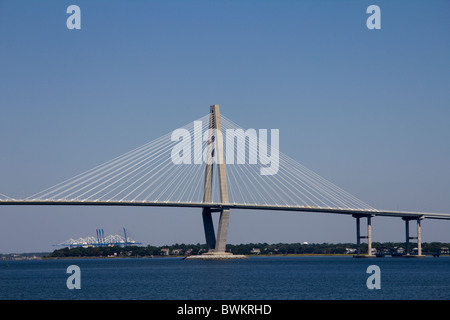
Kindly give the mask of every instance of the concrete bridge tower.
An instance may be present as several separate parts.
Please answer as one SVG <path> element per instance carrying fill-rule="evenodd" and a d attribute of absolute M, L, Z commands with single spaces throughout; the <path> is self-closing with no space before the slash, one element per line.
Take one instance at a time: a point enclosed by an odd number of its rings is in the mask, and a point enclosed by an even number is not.
<path fill-rule="evenodd" d="M 207 145 L 207 155 L 205 171 L 203 203 L 211 203 L 212 199 L 212 188 L 214 168 L 214 155 L 216 159 L 217 172 L 219 180 L 220 199 L 223 206 L 219 209 L 214 209 L 210 207 L 204 207 L 202 210 L 202 215 L 206 241 L 208 252 L 200 256 L 193 256 L 189 258 L 215 259 L 236 258 L 246 258 L 246 256 L 240 255 L 235 255 L 225 252 L 226 248 L 227 234 L 229 222 L 230 209 L 226 206 L 229 202 L 225 161 L 220 115 L 219 105 L 215 104 L 210 106 L 209 128 L 209 137 Z M 220 212 L 220 216 L 217 231 L 217 238 L 215 234 L 212 216 L 212 212 Z"/>

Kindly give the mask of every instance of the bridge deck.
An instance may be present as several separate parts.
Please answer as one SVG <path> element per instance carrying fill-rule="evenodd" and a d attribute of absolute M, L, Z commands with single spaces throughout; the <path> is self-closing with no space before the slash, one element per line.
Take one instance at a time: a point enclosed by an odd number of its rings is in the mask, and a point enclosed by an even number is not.
<path fill-rule="evenodd" d="M 48 206 L 145 206 L 168 207 L 177 207 L 200 208 L 208 207 L 214 209 L 237 209 L 260 210 L 285 211 L 310 212 L 314 212 L 363 216 L 384 216 L 417 219 L 441 219 L 450 220 L 450 214 L 444 213 L 406 212 L 406 211 L 372 210 L 351 209 L 341 208 L 326 208 L 306 206 L 301 207 L 295 206 L 259 205 L 258 204 L 214 203 L 184 202 L 151 202 L 117 201 L 94 201 L 72 200 L 21 200 L 9 199 L 7 200 L 0 200 L 0 205 L 7 206 L 27 206 L 31 205 Z"/>

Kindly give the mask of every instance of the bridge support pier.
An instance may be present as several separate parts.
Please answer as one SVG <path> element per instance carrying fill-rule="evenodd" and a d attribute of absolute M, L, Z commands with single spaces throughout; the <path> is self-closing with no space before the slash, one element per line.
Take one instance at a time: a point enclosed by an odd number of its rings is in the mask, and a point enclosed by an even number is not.
<path fill-rule="evenodd" d="M 404 257 L 411 257 L 415 258 L 426 257 L 422 254 L 421 241 L 421 221 L 423 217 L 416 218 L 404 217 L 401 219 L 405 221 L 405 253 Z M 410 237 L 409 232 L 409 221 L 411 220 L 416 220 L 417 222 L 417 236 L 415 237 Z M 412 239 L 416 239 L 417 241 L 417 255 L 413 255 L 411 254 L 410 241 L 408 241 Z"/>
<path fill-rule="evenodd" d="M 230 210 L 228 209 L 222 209 L 220 215 L 218 228 L 216 244 L 215 248 L 215 252 L 220 252 L 224 253 L 226 249 L 226 243 L 229 220 Z"/>
<path fill-rule="evenodd" d="M 371 225 L 371 221 L 372 215 L 361 215 L 357 214 L 359 215 L 353 215 L 354 218 L 356 218 L 356 226 L 357 254 L 353 256 L 356 258 L 371 258 L 376 256 L 372 254 L 372 240 Z M 360 221 L 361 217 L 366 217 L 367 219 L 367 236 L 361 236 L 360 233 Z M 368 241 L 368 253 L 366 254 L 361 254 L 361 239 L 367 239 Z"/>
<path fill-rule="evenodd" d="M 207 248 L 209 252 L 220 252 L 224 253 L 226 248 L 227 231 L 228 231 L 230 209 L 219 209 L 203 208 L 202 214 Z M 216 239 L 212 217 L 212 213 L 220 211 L 220 215 L 217 233 L 217 239 Z"/>
<path fill-rule="evenodd" d="M 216 241 L 214 228 L 212 216 L 212 212 L 211 208 L 203 208 L 202 213 L 203 222 L 206 241 L 206 243 L 208 251 L 209 251 L 214 249 L 216 245 Z"/>

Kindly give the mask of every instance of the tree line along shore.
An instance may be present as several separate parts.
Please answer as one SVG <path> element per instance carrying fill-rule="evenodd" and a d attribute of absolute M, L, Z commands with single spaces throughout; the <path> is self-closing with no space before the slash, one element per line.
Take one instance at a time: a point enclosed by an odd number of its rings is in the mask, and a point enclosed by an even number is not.
<path fill-rule="evenodd" d="M 43 256 L 43 258 L 87 257 L 139 257 L 172 256 L 179 256 L 198 255 L 207 251 L 206 244 L 173 244 L 175 245 L 157 246 L 107 246 L 62 248 L 55 250 L 48 255 Z M 356 250 L 356 245 L 351 243 L 340 243 L 336 244 L 326 243 L 293 243 L 289 244 L 283 243 L 274 244 L 260 243 L 248 243 L 250 244 L 226 245 L 226 251 L 234 254 L 247 255 L 348 255 L 355 254 Z M 405 251 L 405 243 L 385 242 L 386 243 L 372 242 L 373 253 L 390 254 L 400 254 Z M 429 243 L 422 243 L 422 252 L 427 255 L 440 254 L 449 254 L 450 243 L 431 242 Z M 413 254 L 416 249 L 414 243 L 410 243 L 409 251 Z M 367 244 L 363 243 L 361 246 L 361 252 L 367 252 Z"/>

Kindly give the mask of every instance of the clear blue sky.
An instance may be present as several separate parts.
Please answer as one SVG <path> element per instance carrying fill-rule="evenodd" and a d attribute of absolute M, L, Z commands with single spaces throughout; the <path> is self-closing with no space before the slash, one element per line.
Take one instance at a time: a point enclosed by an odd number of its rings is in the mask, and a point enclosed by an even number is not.
<path fill-rule="evenodd" d="M 450 1 L 249 1 L 80 1 L 0 1 L 0 192 L 18 198 L 33 194 L 167 133 L 206 114 L 211 104 L 219 104 L 223 114 L 246 128 L 276 128 L 280 130 L 280 150 L 372 206 L 382 209 L 439 212 L 450 212 L 450 79 Z M 95 235 L 95 229 L 103 228 L 106 234 L 116 234 L 126 227 L 131 237 L 146 244 L 205 243 L 200 210 L 186 209 L 142 208 L 0 207 L 0 253 L 54 250 L 52 245 L 72 237 Z M 228 243 L 269 242 L 355 242 L 355 219 L 338 215 L 232 211 Z M 373 222 L 373 241 L 403 241 L 404 229 L 401 219 L 377 218 Z M 423 241 L 450 241 L 450 222 L 424 221 Z M 81 7 L 81 30 L 68 30 L 66 9 L 71 3 Z M 381 7 L 381 30 L 368 30 L 366 9 L 371 3 Z"/>

